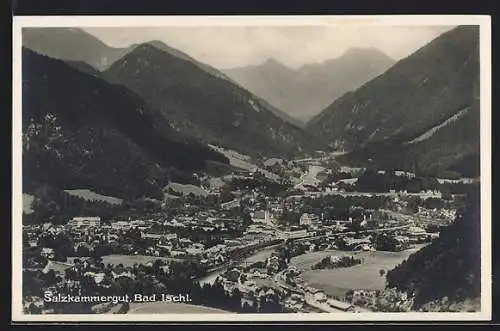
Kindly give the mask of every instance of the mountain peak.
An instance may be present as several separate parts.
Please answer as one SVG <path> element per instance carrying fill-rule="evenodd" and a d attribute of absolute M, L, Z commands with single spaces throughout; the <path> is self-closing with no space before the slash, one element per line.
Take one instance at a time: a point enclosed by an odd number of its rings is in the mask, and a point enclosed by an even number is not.
<path fill-rule="evenodd" d="M 292 70 L 285 65 L 277 60 L 273 58 L 267 58 L 262 64 L 262 66 L 269 67 L 278 67 L 285 68 L 289 70 Z"/>
<path fill-rule="evenodd" d="M 371 57 L 376 56 L 382 56 L 387 58 L 391 58 L 389 56 L 377 48 L 373 47 L 352 47 L 347 49 L 341 57 L 348 56 L 361 56 L 365 57 L 367 56 Z"/>

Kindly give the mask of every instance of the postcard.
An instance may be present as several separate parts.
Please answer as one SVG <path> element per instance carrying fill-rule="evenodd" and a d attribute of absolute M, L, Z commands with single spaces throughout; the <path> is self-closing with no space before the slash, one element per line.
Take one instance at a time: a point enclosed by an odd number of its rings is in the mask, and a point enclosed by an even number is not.
<path fill-rule="evenodd" d="M 15 16 L 13 22 L 13 248 L 12 317 L 14 321 L 160 322 L 165 321 L 241 322 L 491 320 L 491 25 L 489 16 L 462 15 L 390 16 Z"/>

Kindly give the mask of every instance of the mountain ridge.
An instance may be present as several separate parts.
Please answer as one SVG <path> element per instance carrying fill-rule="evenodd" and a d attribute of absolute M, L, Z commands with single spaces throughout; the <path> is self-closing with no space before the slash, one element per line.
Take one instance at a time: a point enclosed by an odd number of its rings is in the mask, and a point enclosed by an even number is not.
<path fill-rule="evenodd" d="M 461 163 L 460 158 L 466 158 L 479 147 L 479 71 L 478 28 L 471 26 L 461 26 L 446 32 L 412 54 L 398 62 L 383 74 L 371 80 L 353 92 L 347 93 L 335 101 L 322 112 L 309 122 L 306 129 L 317 136 L 319 140 L 331 142 L 329 147 L 352 150 L 340 159 L 365 165 L 372 163 L 389 167 L 409 167 L 405 163 L 416 165 L 421 171 L 437 173 L 454 167 L 453 163 Z M 401 145 L 418 137 L 436 127 L 440 128 L 429 139 L 410 145 Z M 448 120 L 467 107 L 471 110 L 455 121 Z M 470 164 L 469 175 L 477 165 Z M 453 155 L 445 150 L 453 150 L 459 154 Z M 443 128 L 438 126 L 443 123 L 447 123 Z M 430 155 L 436 159 L 431 161 Z M 442 139 L 436 141 L 436 136 Z"/>
<path fill-rule="evenodd" d="M 135 44 L 122 48 L 111 47 L 93 35 L 79 28 L 38 28 L 23 28 L 22 32 L 23 46 L 43 55 L 62 60 L 75 61 L 82 61 L 101 71 L 105 69 L 115 61 L 136 47 Z"/>
<path fill-rule="evenodd" d="M 228 76 L 239 83 L 253 93 L 266 100 L 272 105 L 293 117 L 301 120 L 310 118 L 318 113 L 339 96 L 381 73 L 393 64 L 395 61 L 379 50 L 361 49 L 361 51 L 349 50 L 337 58 L 327 60 L 317 63 L 303 65 L 297 69 L 293 69 L 272 58 L 268 58 L 262 64 L 227 69 L 221 70 Z M 349 55 L 356 52 L 356 56 Z M 336 77 L 342 77 L 341 81 Z"/>
<path fill-rule="evenodd" d="M 83 72 L 61 60 L 54 59 L 23 48 L 23 132 L 24 136 L 23 189 L 29 192 L 44 183 L 64 189 L 86 187 L 96 192 L 129 199 L 145 196 L 163 198 L 162 189 L 174 173 L 204 170 L 207 159 L 228 164 L 227 158 L 208 147 L 181 136 L 172 130 L 168 121 L 154 112 L 139 96 L 122 86 L 110 84 L 102 79 Z"/>
<path fill-rule="evenodd" d="M 304 132 L 277 116 L 249 92 L 228 80 L 211 74 L 191 61 L 184 59 L 146 43 L 140 45 L 104 72 L 104 77 L 111 82 L 124 85 L 139 94 L 150 106 L 159 110 L 165 117 L 170 119 L 176 129 L 188 135 L 215 145 L 221 144 L 228 148 L 255 155 L 266 154 L 278 155 L 282 153 L 288 154 L 301 149 Z"/>

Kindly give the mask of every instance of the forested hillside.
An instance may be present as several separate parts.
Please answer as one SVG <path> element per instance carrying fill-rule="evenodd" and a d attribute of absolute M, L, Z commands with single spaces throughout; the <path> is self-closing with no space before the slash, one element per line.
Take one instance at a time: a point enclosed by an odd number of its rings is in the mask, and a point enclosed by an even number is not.
<path fill-rule="evenodd" d="M 419 309 L 424 305 L 446 297 L 448 303 L 454 303 L 461 302 L 467 299 L 474 299 L 479 297 L 481 293 L 481 226 L 479 192 L 479 188 L 477 187 L 468 192 L 467 203 L 453 224 L 441 232 L 439 238 L 419 251 L 411 255 L 406 261 L 387 273 L 387 280 L 388 286 L 414 295 L 414 308 Z"/>
<path fill-rule="evenodd" d="M 97 192 L 124 198 L 147 196 L 163 198 L 162 190 L 174 168 L 187 172 L 203 170 L 206 160 L 228 163 L 226 158 L 208 147 L 184 138 L 173 131 L 165 118 L 154 113 L 137 95 L 123 87 L 114 85 L 72 67 L 62 61 L 49 58 L 23 48 L 23 190 L 29 193 L 45 182 L 60 188 L 88 188 Z"/>

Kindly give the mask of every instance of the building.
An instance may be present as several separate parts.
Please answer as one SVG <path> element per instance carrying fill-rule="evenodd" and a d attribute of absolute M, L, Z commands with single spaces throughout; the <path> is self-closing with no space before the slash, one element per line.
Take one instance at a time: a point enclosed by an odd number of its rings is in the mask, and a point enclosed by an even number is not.
<path fill-rule="evenodd" d="M 101 223 L 101 218 L 99 217 L 75 217 L 69 221 L 67 225 L 70 227 L 100 227 Z"/>
<path fill-rule="evenodd" d="M 221 204 L 221 209 L 228 210 L 233 208 L 241 206 L 240 205 L 240 201 L 238 199 L 234 199 L 234 200 L 227 202 Z"/>
<path fill-rule="evenodd" d="M 320 224 L 320 220 L 319 219 L 316 215 L 312 214 L 305 213 L 300 217 L 299 224 L 301 226 L 316 226 Z"/>
<path fill-rule="evenodd" d="M 131 227 L 131 223 L 127 221 L 118 221 L 111 223 L 111 228 L 117 230 L 127 229 Z"/>
<path fill-rule="evenodd" d="M 301 226 L 310 226 L 312 223 L 312 217 L 307 213 L 303 213 L 300 218 L 299 223 Z"/>
<path fill-rule="evenodd" d="M 298 230 L 282 231 L 278 233 L 278 237 L 279 237 L 282 239 L 293 239 L 307 237 L 308 235 L 308 233 L 306 229 L 300 229 Z"/>

